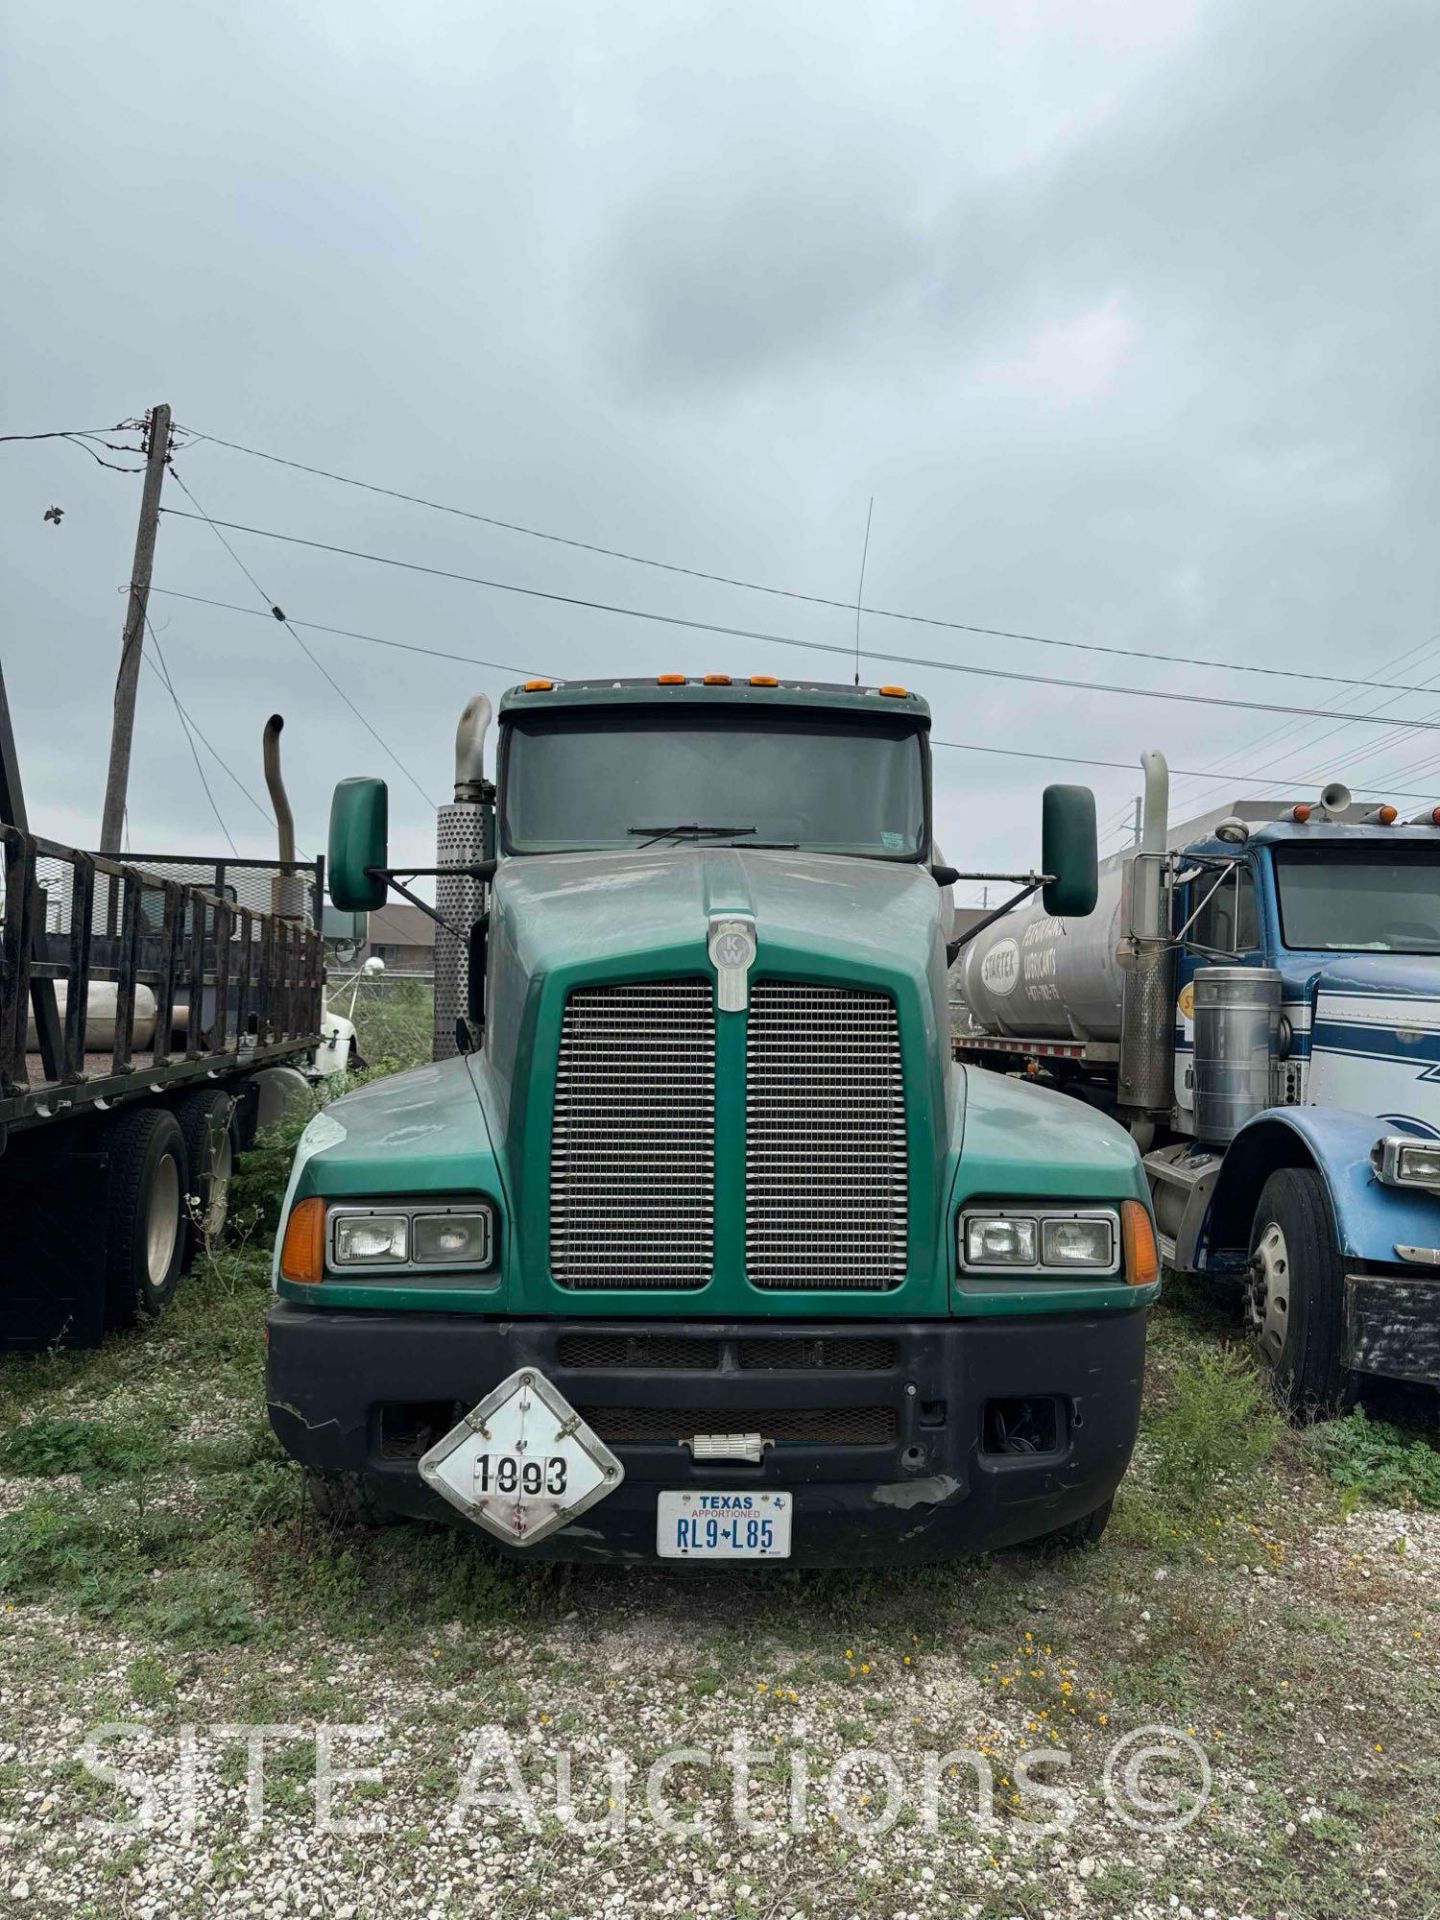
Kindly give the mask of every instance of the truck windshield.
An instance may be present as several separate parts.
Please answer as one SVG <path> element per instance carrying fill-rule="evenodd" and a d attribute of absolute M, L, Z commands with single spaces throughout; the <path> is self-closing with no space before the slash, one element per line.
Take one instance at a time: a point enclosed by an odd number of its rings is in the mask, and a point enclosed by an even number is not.
<path fill-rule="evenodd" d="M 788 846 L 823 852 L 915 860 L 924 852 L 926 828 L 924 764 L 919 731 L 902 720 L 731 707 L 705 711 L 609 709 L 515 717 L 507 726 L 502 770 L 501 839 L 507 852 L 528 853 L 684 845 Z"/>
<path fill-rule="evenodd" d="M 1440 953 L 1440 846 L 1387 849 L 1369 841 L 1349 847 L 1276 848 L 1277 876 L 1283 941 L 1287 948 L 1408 953 Z"/>

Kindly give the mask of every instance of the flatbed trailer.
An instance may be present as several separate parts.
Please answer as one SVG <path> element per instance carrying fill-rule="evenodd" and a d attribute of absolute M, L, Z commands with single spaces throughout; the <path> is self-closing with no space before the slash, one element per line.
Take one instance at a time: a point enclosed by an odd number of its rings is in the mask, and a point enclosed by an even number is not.
<path fill-rule="evenodd" d="M 0 821 L 3 920 L 0 924 L 0 1346 L 94 1345 L 110 1327 L 163 1309 L 198 1242 L 219 1226 L 232 1159 L 279 1110 L 321 1039 L 323 864 L 175 856 L 110 857 L 71 848 Z"/>

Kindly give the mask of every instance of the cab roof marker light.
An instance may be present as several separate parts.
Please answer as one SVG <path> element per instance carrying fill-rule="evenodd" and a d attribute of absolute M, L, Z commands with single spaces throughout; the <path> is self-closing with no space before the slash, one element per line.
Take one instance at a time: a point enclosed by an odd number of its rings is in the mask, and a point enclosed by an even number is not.
<path fill-rule="evenodd" d="M 536 677 L 525 682 L 522 690 L 528 692 L 552 690 L 554 685 L 552 680 L 542 677 Z"/>
<path fill-rule="evenodd" d="M 1312 808 L 1309 803 L 1301 802 L 1294 805 L 1291 810 L 1291 817 L 1296 823 L 1305 824 L 1311 819 Z"/>
<path fill-rule="evenodd" d="M 882 684 L 875 690 L 882 696 L 900 698 L 908 698 L 908 690 L 902 686 L 891 684 Z"/>
<path fill-rule="evenodd" d="M 1378 806 L 1370 811 L 1366 818 L 1367 823 L 1389 826 L 1394 824 L 1398 817 L 1398 811 L 1393 805 L 1386 803 Z"/>
<path fill-rule="evenodd" d="M 656 684 L 661 686 L 682 685 L 686 683 L 686 676 L 678 673 L 664 673 L 656 676 Z"/>
<path fill-rule="evenodd" d="M 749 675 L 748 684 L 754 687 L 776 687 L 780 684 L 775 676 L 762 674 Z"/>
<path fill-rule="evenodd" d="M 1423 809 L 1412 817 L 1408 824 L 1419 826 L 1440 826 L 1440 806 Z"/>
<path fill-rule="evenodd" d="M 703 684 L 707 686 L 728 686 L 732 684 L 730 675 L 722 673 L 709 673 L 703 676 Z"/>

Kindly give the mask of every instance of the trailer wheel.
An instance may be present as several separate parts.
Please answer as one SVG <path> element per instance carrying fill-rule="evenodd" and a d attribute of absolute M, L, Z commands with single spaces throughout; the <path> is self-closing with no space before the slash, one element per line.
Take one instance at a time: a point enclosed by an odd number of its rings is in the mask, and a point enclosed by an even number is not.
<path fill-rule="evenodd" d="M 1272 1376 L 1275 1393 L 1292 1417 L 1303 1421 L 1342 1412 L 1353 1397 L 1353 1381 L 1341 1358 L 1345 1275 L 1321 1175 L 1309 1168 L 1283 1168 L 1271 1174 L 1262 1191 L 1252 1226 L 1244 1305 L 1246 1326 Z"/>
<path fill-rule="evenodd" d="M 146 1318 L 157 1318 L 173 1295 L 181 1275 L 186 1244 L 184 1199 L 188 1184 L 188 1164 L 183 1133 L 173 1113 L 162 1107 L 141 1107 L 112 1118 L 105 1144 L 108 1162 L 106 1259 L 107 1267 L 107 1318 L 114 1324 L 127 1324 L 137 1313 Z"/>
<path fill-rule="evenodd" d="M 228 1210 L 228 1191 L 235 1158 L 235 1099 L 227 1092 L 212 1088 L 189 1093 L 176 1103 L 174 1112 L 184 1140 L 190 1177 L 186 1195 L 187 1219 L 185 1264 L 187 1268 L 200 1248 L 214 1245 L 223 1230 Z"/>

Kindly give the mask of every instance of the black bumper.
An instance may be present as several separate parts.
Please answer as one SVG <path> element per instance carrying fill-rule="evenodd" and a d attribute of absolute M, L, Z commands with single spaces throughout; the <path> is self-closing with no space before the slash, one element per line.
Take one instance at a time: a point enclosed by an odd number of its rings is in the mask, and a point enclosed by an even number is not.
<path fill-rule="evenodd" d="M 1413 1270 L 1408 1273 L 1347 1274 L 1345 1282 L 1346 1310 L 1345 1364 L 1352 1369 L 1377 1376 L 1440 1387 L 1440 1278 L 1415 1277 Z"/>
<path fill-rule="evenodd" d="M 1129 1461 L 1140 1407 L 1145 1331 L 1143 1310 L 1092 1316 L 1010 1316 L 968 1321 L 780 1322 L 487 1320 L 466 1315 L 327 1311 L 276 1301 L 268 1314 L 268 1401 L 273 1429 L 291 1456 L 322 1473 L 362 1476 L 372 1497 L 399 1513 L 455 1522 L 459 1516 L 418 1477 L 419 1455 L 494 1384 L 522 1365 L 536 1366 L 596 1427 L 625 1464 L 619 1489 L 522 1557 L 632 1560 L 655 1558 L 656 1496 L 661 1489 L 788 1489 L 794 1496 L 792 1565 L 898 1565 L 1013 1545 L 1083 1518 L 1111 1498 Z M 693 1463 L 682 1436 L 755 1429 L 778 1436 L 760 1465 Z M 686 1363 L 646 1365 L 647 1341 L 670 1343 L 653 1350 Z M 1011 1451 L 1016 1432 L 1036 1450 Z"/>

